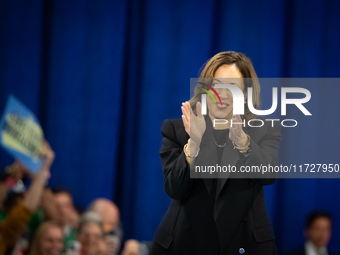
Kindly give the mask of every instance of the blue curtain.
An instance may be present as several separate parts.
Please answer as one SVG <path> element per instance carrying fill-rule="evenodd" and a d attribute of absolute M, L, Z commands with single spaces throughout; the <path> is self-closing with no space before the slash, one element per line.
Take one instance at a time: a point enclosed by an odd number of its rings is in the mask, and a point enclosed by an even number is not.
<path fill-rule="evenodd" d="M 116 202 L 121 209 L 125 238 L 151 239 L 170 202 L 163 189 L 163 178 L 158 153 L 161 143 L 160 127 L 164 118 L 179 118 L 181 114 L 180 104 L 189 99 L 189 79 L 198 76 L 199 70 L 206 61 L 217 52 L 231 50 L 243 52 L 251 58 L 259 77 L 340 77 L 340 15 L 340 2 L 328 0 L 229 1 L 215 0 L 161 1 L 155 0 L 101 1 L 81 0 L 67 1 L 37 0 L 33 1 L 1 0 L 0 8 L 0 111 L 4 108 L 8 95 L 12 93 L 37 114 L 41 122 L 47 139 L 56 153 L 50 186 L 62 185 L 70 188 L 77 204 L 86 207 L 90 201 L 98 197 L 106 197 Z M 305 218 L 310 211 L 316 209 L 329 210 L 334 216 L 333 234 L 330 249 L 340 253 L 340 205 L 338 201 L 340 197 L 339 179 L 280 179 L 275 185 L 265 188 L 268 210 L 274 226 L 279 251 L 285 252 L 303 243 L 304 239 L 302 232 Z M 283 140 L 280 152 L 281 162 L 287 164 L 297 159 L 304 163 L 339 163 L 338 156 L 340 135 L 337 131 L 340 88 L 311 87 L 312 99 L 308 106 L 318 116 L 311 119 L 301 118 L 298 130 L 283 130 Z M 0 161 L 2 165 L 10 164 L 12 159 L 1 150 Z M 271 100 L 270 91 L 264 89 L 262 96 L 265 106 Z"/>

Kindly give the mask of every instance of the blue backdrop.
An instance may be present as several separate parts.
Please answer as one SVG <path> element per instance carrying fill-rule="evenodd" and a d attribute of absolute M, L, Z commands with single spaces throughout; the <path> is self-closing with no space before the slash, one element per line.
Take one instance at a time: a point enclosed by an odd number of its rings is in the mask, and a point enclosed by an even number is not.
<path fill-rule="evenodd" d="M 198 76 L 199 70 L 206 61 L 217 52 L 228 50 L 241 51 L 251 58 L 259 77 L 340 77 L 340 15 L 340 1 L 322 0 L 232 1 L 212 0 L 173 0 L 169 1 L 149 0 L 108 1 L 82 0 L 67 1 L 61 0 L 29 1 L 1 0 L 0 8 L 0 111 L 4 108 L 8 96 L 11 92 L 37 114 L 43 126 L 47 139 L 56 153 L 50 186 L 65 185 L 72 190 L 76 204 L 86 207 L 93 198 L 106 197 L 114 200 L 120 208 L 126 237 L 150 241 L 170 202 L 163 188 L 163 178 L 158 153 L 161 142 L 160 126 L 164 118 L 179 118 L 181 114 L 181 103 L 189 99 L 189 78 Z M 302 231 L 306 215 L 313 209 L 329 210 L 334 216 L 334 228 L 330 248 L 340 253 L 340 198 L 339 179 L 282 179 L 270 187 L 266 187 L 267 206 L 274 226 L 279 251 L 284 252 L 303 243 Z M 295 132 L 283 130 L 283 140 L 280 154 L 282 163 L 289 163 L 297 158 L 306 163 L 339 163 L 337 154 L 340 135 L 337 131 L 340 88 L 329 89 L 320 87 L 313 88 L 312 99 L 308 106 L 323 119 L 313 118 L 313 122 L 302 118 Z M 0 154 L 0 163 L 5 166 L 13 160 L 2 150 Z M 266 104 L 270 91 L 264 90 L 262 97 Z M 328 108 L 321 107 L 326 103 Z"/>

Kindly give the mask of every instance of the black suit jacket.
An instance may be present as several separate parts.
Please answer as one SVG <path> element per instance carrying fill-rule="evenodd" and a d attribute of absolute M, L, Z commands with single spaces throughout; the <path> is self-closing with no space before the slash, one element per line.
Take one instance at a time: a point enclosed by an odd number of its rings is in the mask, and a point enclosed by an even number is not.
<path fill-rule="evenodd" d="M 211 199 L 208 191 L 211 184 L 211 179 L 196 179 L 190 178 L 190 173 L 183 149 L 189 138 L 184 128 L 182 120 L 167 120 L 163 123 L 162 130 L 163 139 L 160 154 L 163 168 L 165 191 L 173 200 L 164 218 L 155 234 L 154 242 L 149 255 L 172 254 L 176 255 L 207 254 L 211 255 L 218 254 L 242 254 L 243 249 L 248 254 L 262 255 L 276 254 L 273 230 L 266 209 L 263 190 L 263 185 L 273 184 L 276 178 L 272 174 L 266 175 L 259 173 L 249 173 L 247 178 L 230 178 L 222 180 L 217 188 L 215 204 Z M 251 138 L 252 153 L 244 160 L 238 151 L 234 150 L 230 140 L 224 149 L 221 164 L 244 165 L 277 164 L 278 148 L 281 137 L 280 126 L 277 122 L 273 128 L 271 122 L 265 122 L 264 126 L 255 128 L 244 128 L 244 130 Z M 212 138 L 212 125 L 210 119 L 206 117 L 207 128 L 201 142 L 200 151 L 195 163 L 199 164 L 210 152 L 209 163 L 217 163 L 216 147 L 215 142 Z"/>

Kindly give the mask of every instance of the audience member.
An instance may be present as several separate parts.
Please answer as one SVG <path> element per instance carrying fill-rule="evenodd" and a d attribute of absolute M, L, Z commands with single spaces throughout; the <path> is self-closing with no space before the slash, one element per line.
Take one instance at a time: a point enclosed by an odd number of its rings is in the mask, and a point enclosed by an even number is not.
<path fill-rule="evenodd" d="M 3 191 L 0 196 L 2 201 L 0 211 L 0 221 L 4 220 L 9 212 L 18 204 L 23 202 L 26 192 L 26 188 L 24 184 L 27 181 L 28 177 L 34 177 L 34 174 L 28 169 L 19 161 L 15 159 L 14 163 L 6 167 L 4 171 L 1 175 L 1 180 L 3 180 L 1 187 Z M 18 254 L 22 254 L 22 251 L 28 248 L 29 240 L 31 240 L 39 226 L 44 220 L 56 220 L 58 215 L 55 206 L 54 199 L 51 199 L 51 193 L 50 189 L 46 188 L 43 192 L 38 208 L 32 215 L 27 228 L 18 239 L 16 244 L 12 253 L 14 255 Z"/>
<path fill-rule="evenodd" d="M 42 165 L 38 173 L 33 176 L 31 185 L 24 198 L 22 202 L 20 202 L 12 208 L 4 220 L 0 222 L 0 255 L 9 254 L 14 247 L 18 239 L 23 232 L 27 227 L 29 221 L 33 212 L 35 212 L 40 202 L 41 197 L 46 181 L 50 175 L 49 172 L 54 159 L 54 153 L 47 142 L 44 142 L 42 151 L 43 161 Z"/>
<path fill-rule="evenodd" d="M 124 248 L 122 252 L 122 255 L 148 255 L 151 247 L 152 243 L 151 241 L 145 241 L 141 242 L 137 240 L 131 239 L 129 240 L 127 240 L 124 244 Z"/>
<path fill-rule="evenodd" d="M 53 188 L 52 190 L 54 194 L 54 200 L 56 204 L 56 208 L 59 215 L 57 222 L 62 226 L 64 235 L 64 242 L 65 246 L 68 246 L 68 243 L 74 241 L 76 237 L 76 230 L 78 226 L 78 222 L 79 218 L 77 211 L 75 209 L 71 193 L 65 188 L 57 187 L 59 188 Z"/>
<path fill-rule="evenodd" d="M 124 244 L 124 250 L 122 251 L 122 255 L 140 255 L 139 250 L 139 242 L 137 240 L 131 239 L 129 240 L 127 240 Z"/>
<path fill-rule="evenodd" d="M 123 236 L 123 232 L 121 228 L 120 221 L 120 213 L 118 207 L 111 201 L 104 198 L 100 198 L 93 201 L 89 206 L 88 210 L 96 213 L 100 216 L 103 223 L 104 232 L 104 239 L 107 245 L 109 254 L 112 255 L 118 254 Z"/>
<path fill-rule="evenodd" d="M 115 230 L 119 227 L 120 221 L 120 213 L 118 207 L 111 201 L 107 199 L 103 198 L 99 198 L 95 200 L 89 205 L 88 211 L 92 211 L 95 212 L 100 215 L 101 218 L 103 222 L 104 231 L 107 232 L 114 230 Z"/>
<path fill-rule="evenodd" d="M 35 238 L 28 254 L 31 255 L 59 255 L 62 253 L 63 249 L 63 232 L 61 226 L 56 223 L 49 221 L 41 224 L 38 229 L 36 233 Z"/>
<path fill-rule="evenodd" d="M 98 214 L 94 212 L 85 212 L 80 219 L 76 238 L 78 242 L 79 242 L 81 246 L 81 250 L 80 255 L 96 255 L 99 253 L 106 253 L 102 250 L 103 248 L 103 241 L 104 233 L 102 220 Z"/>
<path fill-rule="evenodd" d="M 332 217 L 330 213 L 323 211 L 315 211 L 308 215 L 306 222 L 304 231 L 304 235 L 306 239 L 304 246 L 297 249 L 287 254 L 290 255 L 331 255 L 334 253 L 329 252 L 327 248 L 329 242 L 331 237 L 332 225 Z"/>

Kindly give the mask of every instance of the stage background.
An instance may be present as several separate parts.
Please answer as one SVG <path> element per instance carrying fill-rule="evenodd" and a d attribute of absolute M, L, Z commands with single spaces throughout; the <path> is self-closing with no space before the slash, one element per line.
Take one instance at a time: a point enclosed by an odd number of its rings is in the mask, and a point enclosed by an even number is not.
<path fill-rule="evenodd" d="M 8 96 L 11 92 L 37 114 L 45 131 L 46 137 L 56 153 L 50 186 L 63 185 L 71 189 L 76 203 L 85 207 L 95 198 L 102 197 L 113 199 L 121 209 L 125 238 L 133 238 L 150 241 L 170 202 L 163 188 L 163 178 L 158 153 L 161 143 L 160 127 L 165 118 L 181 118 L 181 103 L 189 99 L 189 78 L 198 76 L 199 70 L 206 61 L 217 52 L 231 50 L 243 52 L 251 58 L 259 77 L 340 77 L 340 15 L 340 1 L 302 0 L 255 1 L 251 0 L 233 1 L 212 0 L 200 1 L 193 0 L 185 1 L 132 0 L 126 1 L 68 1 L 64 0 L 28 1 L 2 1 L 0 3 L 0 111 L 4 108 Z M 329 210 L 334 216 L 334 228 L 330 248 L 340 254 L 340 226 L 339 179 L 306 179 L 300 180 L 284 179 L 265 189 L 268 209 L 275 231 L 279 251 L 285 252 L 304 243 L 302 231 L 306 215 L 314 209 Z M 340 137 L 336 120 L 339 116 L 338 111 L 339 87 L 331 91 L 319 88 L 320 94 L 313 94 L 309 106 L 329 121 L 309 126 L 301 133 L 288 134 L 284 129 L 281 151 L 281 162 L 289 162 L 296 157 L 307 163 L 315 159 L 329 163 L 337 158 L 338 146 L 333 147 Z M 2 166 L 11 163 L 12 159 L 1 149 L 0 162 Z M 270 91 L 263 91 L 262 100 L 271 102 Z M 326 101 L 328 106 L 327 111 L 321 107 Z M 332 148 L 332 155 L 322 148 Z M 304 126 L 304 118 L 298 124 Z"/>

